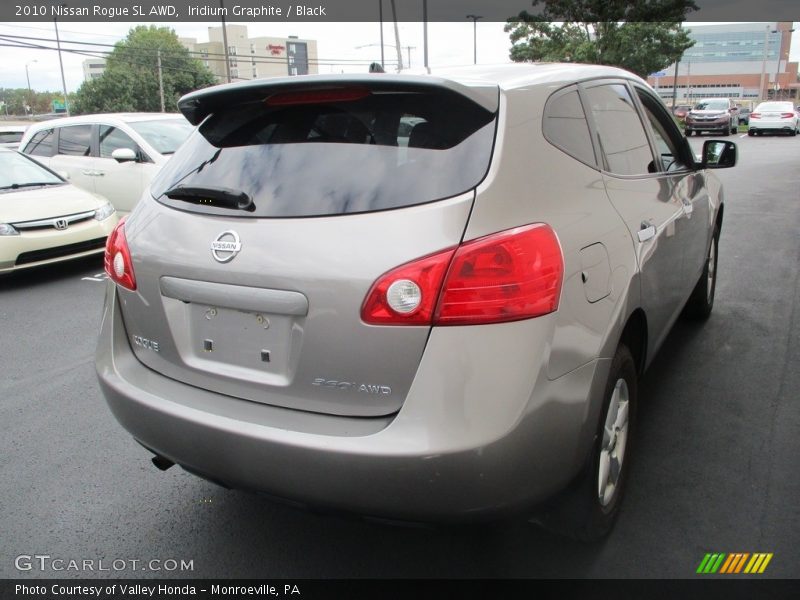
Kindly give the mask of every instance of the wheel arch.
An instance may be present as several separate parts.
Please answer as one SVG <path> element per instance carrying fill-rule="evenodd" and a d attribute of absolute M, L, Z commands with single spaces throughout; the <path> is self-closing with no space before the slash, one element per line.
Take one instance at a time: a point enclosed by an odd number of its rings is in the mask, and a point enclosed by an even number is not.
<path fill-rule="evenodd" d="M 637 308 L 632 312 L 627 321 L 620 336 L 619 343 L 627 346 L 633 356 L 638 376 L 643 375 L 647 361 L 647 349 L 648 333 L 646 316 L 644 312 L 641 308 Z"/>

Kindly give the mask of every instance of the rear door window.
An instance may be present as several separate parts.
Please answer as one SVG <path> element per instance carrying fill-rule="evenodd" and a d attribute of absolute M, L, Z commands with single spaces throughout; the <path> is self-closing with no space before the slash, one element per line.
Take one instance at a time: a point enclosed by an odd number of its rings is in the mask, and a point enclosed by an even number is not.
<path fill-rule="evenodd" d="M 91 156 L 91 143 L 92 125 L 76 125 L 74 126 L 65 126 L 59 128 L 58 154 L 78 156 Z"/>
<path fill-rule="evenodd" d="M 247 217 L 287 217 L 336 215 L 376 211 L 415 205 L 454 196 L 474 188 L 486 175 L 492 153 L 497 115 L 450 90 L 423 91 L 374 91 L 355 87 L 338 99 L 329 92 L 303 91 L 277 93 L 263 101 L 231 105 L 209 116 L 156 176 L 150 191 L 159 201 L 182 210 Z M 248 207 L 244 211 L 231 208 L 230 198 L 237 198 L 233 205 Z"/>

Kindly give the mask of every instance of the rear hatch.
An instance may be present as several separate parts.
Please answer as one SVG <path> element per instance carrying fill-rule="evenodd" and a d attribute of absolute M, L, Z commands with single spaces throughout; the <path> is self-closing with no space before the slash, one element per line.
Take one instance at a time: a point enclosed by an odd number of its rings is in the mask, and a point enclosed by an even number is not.
<path fill-rule="evenodd" d="M 186 117 L 201 125 L 153 180 L 150 197 L 141 202 L 124 226 L 138 283 L 136 291 L 119 290 L 125 326 L 137 358 L 153 370 L 185 383 L 256 402 L 302 410 L 349 416 L 380 416 L 396 412 L 402 405 L 420 362 L 430 328 L 426 326 L 379 326 L 363 324 L 359 311 L 372 285 L 382 274 L 406 262 L 460 243 L 474 199 L 474 189 L 487 174 L 495 135 L 498 88 L 460 86 L 425 77 L 379 75 L 348 80 L 319 78 L 228 86 L 190 95 L 180 103 Z"/>

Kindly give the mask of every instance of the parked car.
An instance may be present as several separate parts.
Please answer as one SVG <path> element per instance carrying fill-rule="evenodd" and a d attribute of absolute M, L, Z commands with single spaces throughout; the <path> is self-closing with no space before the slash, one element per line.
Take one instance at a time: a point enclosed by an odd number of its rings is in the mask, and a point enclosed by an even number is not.
<path fill-rule="evenodd" d="M 800 132 L 800 117 L 791 102 L 773 101 L 760 103 L 751 114 L 748 135 L 752 136 L 757 134 L 760 135 L 766 132 L 781 132 L 793 136 Z"/>
<path fill-rule="evenodd" d="M 582 539 L 595 539 L 610 531 L 628 478 L 640 378 L 680 313 L 705 319 L 713 308 L 723 211 L 721 185 L 710 169 L 734 166 L 737 146 L 727 141 L 706 141 L 700 164 L 662 101 L 642 79 L 617 68 L 569 64 L 457 68 L 426 75 L 392 74 L 263 79 L 201 90 L 181 98 L 179 108 L 198 130 L 155 177 L 148 194 L 109 238 L 106 256 L 109 283 L 96 362 L 100 385 L 114 415 L 164 470 L 174 464 L 224 486 L 254 490 L 300 503 L 395 519 L 458 521 L 537 511 L 549 525 Z M 397 143 L 411 117 L 416 119 L 405 148 Z"/>
<path fill-rule="evenodd" d="M 692 109 L 692 105 L 678 105 L 673 108 L 672 112 L 675 117 L 682 121 L 684 121 L 687 114 Z"/>
<path fill-rule="evenodd" d="M 18 146 L 28 125 L 5 124 L 0 122 L 0 147 L 16 149 Z"/>
<path fill-rule="evenodd" d="M 120 213 L 125 214 L 137 203 L 153 176 L 190 134 L 193 128 L 181 115 L 156 113 L 117 113 L 69 117 L 37 123 L 29 128 L 20 144 L 20 149 L 54 170 L 65 172 L 73 185 L 106 196 Z"/>
<path fill-rule="evenodd" d="M 739 125 L 748 125 L 750 119 L 751 109 L 744 107 L 739 107 L 739 114 L 738 121 Z"/>
<path fill-rule="evenodd" d="M 686 116 L 685 132 L 686 136 L 690 136 L 694 133 L 700 133 L 704 131 L 716 132 L 726 136 L 732 133 L 736 133 L 738 129 L 738 120 L 739 108 L 730 99 L 722 98 L 701 99 Z"/>
<path fill-rule="evenodd" d="M 71 185 L 55 173 L 22 154 L 12 150 L 0 148 L 0 274 L 42 265 L 100 253 L 104 251 L 107 236 L 118 222 L 114 209 L 107 200 Z"/>

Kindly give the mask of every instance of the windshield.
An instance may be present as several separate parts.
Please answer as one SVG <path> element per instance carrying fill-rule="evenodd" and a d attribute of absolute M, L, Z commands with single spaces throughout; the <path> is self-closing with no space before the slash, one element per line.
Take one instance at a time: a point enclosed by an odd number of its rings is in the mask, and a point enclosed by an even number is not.
<path fill-rule="evenodd" d="M 162 155 L 173 154 L 184 141 L 186 140 L 193 130 L 192 125 L 182 117 L 173 119 L 161 119 L 150 121 L 138 121 L 129 123 L 130 127 L 140 135 L 157 151 Z"/>
<path fill-rule="evenodd" d="M 64 183 L 62 179 L 53 173 L 32 160 L 16 152 L 0 152 L 0 190 L 9 190 L 40 185 L 54 185 Z"/>
<path fill-rule="evenodd" d="M 713 110 L 726 111 L 728 108 L 728 102 L 724 100 L 708 100 L 706 101 L 701 101 L 695 106 L 695 110 Z"/>
<path fill-rule="evenodd" d="M 7 143 L 18 143 L 22 138 L 24 131 L 0 131 L 0 144 Z"/>
<path fill-rule="evenodd" d="M 358 99 L 316 102 L 298 92 L 283 96 L 273 105 L 261 101 L 229 106 L 208 117 L 153 181 L 151 192 L 160 202 L 182 210 L 242 217 L 296 217 L 361 213 L 415 205 L 455 196 L 473 188 L 485 177 L 491 157 L 495 130 L 495 115 L 462 96 L 446 90 L 422 92 L 398 91 L 371 92 L 358 89 Z"/>

